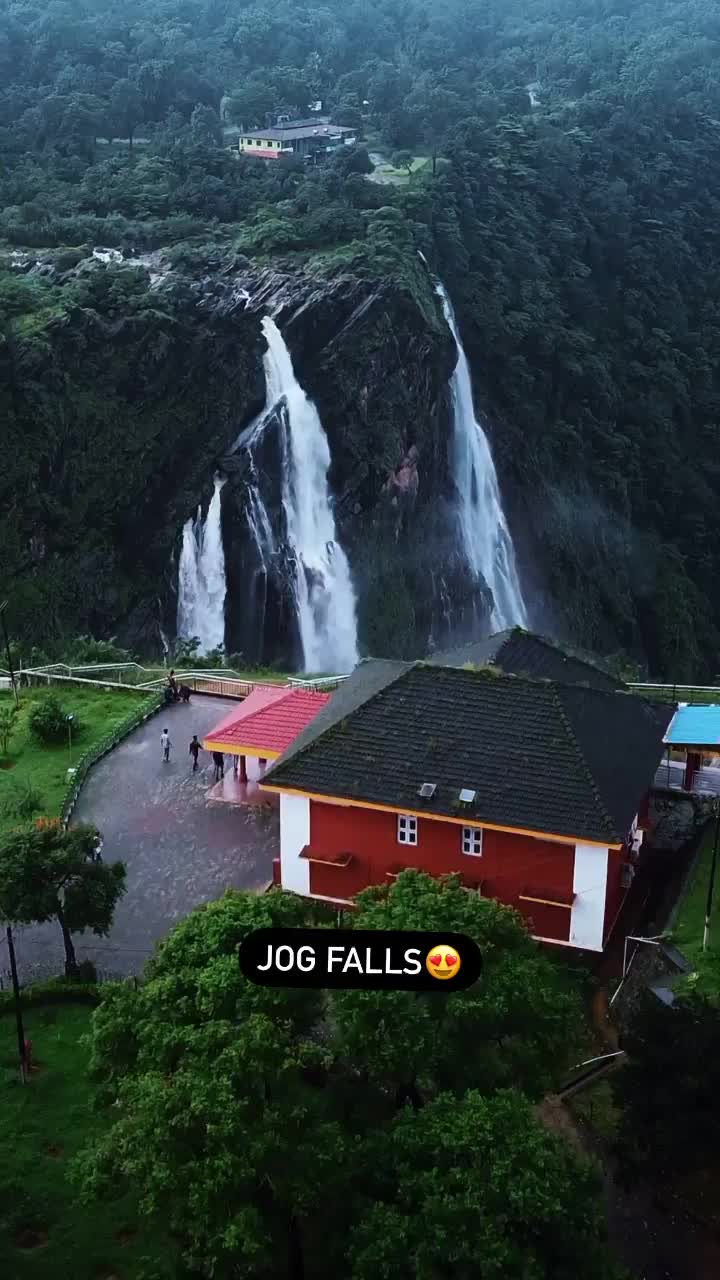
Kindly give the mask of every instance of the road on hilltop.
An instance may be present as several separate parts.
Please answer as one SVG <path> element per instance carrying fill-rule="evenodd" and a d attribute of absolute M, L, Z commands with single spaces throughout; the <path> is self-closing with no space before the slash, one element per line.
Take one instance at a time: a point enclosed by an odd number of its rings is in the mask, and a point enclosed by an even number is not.
<path fill-rule="evenodd" d="M 140 973 L 156 942 L 195 907 L 220 896 L 228 888 L 263 890 L 272 879 L 272 859 L 279 852 L 278 813 L 258 807 L 246 808 L 206 800 L 214 778 L 211 755 L 202 751 L 198 772 L 193 774 L 188 748 L 193 732 L 200 738 L 238 703 L 234 701 L 194 695 L 189 705 L 178 704 L 164 710 L 136 729 L 90 771 L 73 816 L 73 822 L 93 822 L 104 836 L 103 860 L 123 860 L 127 867 L 127 892 L 118 906 L 109 938 L 99 938 L 90 933 L 74 936 L 78 960 L 92 958 L 100 974 L 127 975 Z M 19 927 L 14 930 L 21 983 L 63 972 L 63 950 L 59 926 L 54 922 L 40 926 Z M 173 746 L 170 763 L 163 762 L 159 735 L 167 726 Z M 0 952 L 3 985 L 7 985 L 7 947 Z"/>

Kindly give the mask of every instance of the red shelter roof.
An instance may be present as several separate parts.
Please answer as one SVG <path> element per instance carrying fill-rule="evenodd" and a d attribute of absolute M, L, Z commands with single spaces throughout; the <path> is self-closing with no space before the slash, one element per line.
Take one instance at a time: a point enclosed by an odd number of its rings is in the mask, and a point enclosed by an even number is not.
<path fill-rule="evenodd" d="M 203 747 L 209 751 L 219 751 L 230 754 L 255 756 L 266 759 L 274 759 L 281 755 L 310 723 L 329 700 L 329 694 L 302 689 L 274 686 L 257 686 L 237 709 L 225 716 L 203 739 Z"/>

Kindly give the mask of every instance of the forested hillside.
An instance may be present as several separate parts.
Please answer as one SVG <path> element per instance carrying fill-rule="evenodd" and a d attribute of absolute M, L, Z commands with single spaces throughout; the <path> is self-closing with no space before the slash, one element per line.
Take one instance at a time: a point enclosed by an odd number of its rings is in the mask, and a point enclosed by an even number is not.
<path fill-rule="evenodd" d="M 3 592 L 28 599 L 28 577 L 43 571 L 16 514 L 28 502 L 47 529 L 68 532 L 71 504 L 99 498 L 121 425 L 111 412 L 102 479 L 88 466 L 75 491 L 52 489 L 58 466 L 79 444 L 71 395 L 58 418 L 50 398 L 28 397 L 26 379 L 42 379 L 43 351 L 58 377 L 58 335 L 80 354 L 77 331 L 157 308 L 135 296 L 126 270 L 107 268 L 92 288 L 72 271 L 95 244 L 140 253 L 173 246 L 179 263 L 215 251 L 386 281 L 419 304 L 411 263 L 421 248 L 454 300 L 492 442 L 535 625 L 606 653 L 624 652 L 660 676 L 707 678 L 720 669 L 719 383 L 720 10 L 706 0 L 328 0 L 322 5 L 211 0 L 31 4 L 0 1 L 0 228 L 8 253 L 0 287 L 4 340 L 3 449 L 15 450 L 32 416 L 37 438 L 0 477 Z M 233 126 L 256 124 L 279 112 L 304 113 L 319 98 L 334 121 L 357 129 L 361 144 L 312 171 L 240 158 L 231 148 Z M 382 185 L 368 179 L 370 151 L 429 157 L 406 182 Z M 117 395 L 110 344 L 93 371 L 94 419 L 103 422 L 103 395 Z M 80 629 L 88 620 L 75 582 L 50 630 Z M 36 639 L 46 586 L 38 579 L 31 618 L 15 617 L 17 631 Z M 48 273 L 17 274 L 51 249 Z M 124 598 L 106 624 L 113 630 L 133 603 Z M 86 573 L 102 573 L 102 538 Z M 175 340 L 174 320 L 160 323 L 165 346 Z M 132 483 L 146 485 L 139 462 Z"/>

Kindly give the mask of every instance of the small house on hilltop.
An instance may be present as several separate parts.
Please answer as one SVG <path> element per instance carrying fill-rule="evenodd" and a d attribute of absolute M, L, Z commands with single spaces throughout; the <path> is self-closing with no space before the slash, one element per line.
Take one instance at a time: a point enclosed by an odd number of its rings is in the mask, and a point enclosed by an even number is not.
<path fill-rule="evenodd" d="M 240 135 L 238 146 L 241 154 L 268 160 L 276 160 L 293 156 L 303 159 L 315 157 L 336 150 L 344 145 L 353 145 L 356 140 L 356 130 L 330 124 L 328 117 L 317 117 L 280 123 L 274 127 L 257 127 Z"/>
<path fill-rule="evenodd" d="M 663 750 L 663 738 L 675 708 L 650 703 L 620 689 L 503 674 L 502 670 L 444 666 L 437 658 L 431 663 L 363 661 L 266 775 L 262 787 L 280 794 L 280 882 L 286 890 L 344 905 L 366 886 L 386 883 L 410 866 L 436 875 L 458 873 L 466 889 L 516 907 L 539 941 L 602 952 L 626 895 L 639 846 L 638 821 Z"/>

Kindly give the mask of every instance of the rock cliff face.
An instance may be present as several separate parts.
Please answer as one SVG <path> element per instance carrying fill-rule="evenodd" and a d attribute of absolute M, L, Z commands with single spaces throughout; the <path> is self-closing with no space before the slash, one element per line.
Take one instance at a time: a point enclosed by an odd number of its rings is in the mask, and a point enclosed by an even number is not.
<path fill-rule="evenodd" d="M 161 650 L 161 630 L 171 626 L 172 559 L 178 528 L 212 481 L 213 462 L 223 454 L 239 417 L 263 404 L 262 339 L 252 317 L 208 317 L 183 288 L 172 294 L 146 294 L 134 305 L 112 300 L 108 277 L 95 307 L 72 306 L 7 328 L 0 346 L 0 406 L 7 437 L 0 487 L 0 542 L 3 548 L 1 576 L 12 606 L 14 632 L 21 641 L 52 648 L 65 635 L 91 632 L 99 636 L 118 634 L 147 653 Z"/>
<path fill-rule="evenodd" d="M 273 313 L 290 350 L 298 380 L 319 411 L 331 452 L 330 480 L 339 538 L 348 556 L 358 599 L 359 639 L 362 652 L 409 655 L 425 653 L 429 643 L 443 643 L 475 593 L 454 544 L 450 506 L 453 491 L 448 462 L 450 419 L 448 384 L 456 353 L 428 286 L 427 310 L 409 295 L 343 275 L 325 282 L 297 273 L 243 274 L 240 286 L 252 299 L 243 304 L 249 314 Z M 287 570 L 283 557 L 281 478 L 284 464 L 279 423 L 270 423 L 250 451 L 242 448 L 223 461 L 230 480 L 225 492 L 225 538 L 228 579 L 227 646 L 256 661 L 263 656 L 290 663 L 298 661 Z M 256 539 L 248 536 L 248 511 L 252 516 L 253 490 L 259 492 L 273 530 L 275 551 L 269 576 L 260 571 Z"/>
<path fill-rule="evenodd" d="M 218 261 L 191 275 L 175 272 L 128 305 L 112 293 L 115 266 L 108 267 L 94 305 L 69 307 L 32 328 L 14 327 L 0 349 L 3 408 L 16 446 L 2 487 L 1 538 L 7 553 L 2 575 L 25 641 L 57 640 L 64 634 L 116 635 L 143 653 L 158 652 L 175 630 L 179 536 L 183 524 L 201 502 L 206 508 L 216 469 L 229 477 L 223 489 L 223 528 L 227 567 L 226 648 L 250 661 L 298 662 L 298 645 L 282 531 L 281 439 L 271 423 L 252 452 L 236 444 L 264 405 L 262 316 L 272 311 L 290 350 L 298 380 L 317 406 L 331 449 L 330 479 L 339 538 L 349 558 L 357 594 L 360 650 L 380 654 L 424 654 L 429 643 L 443 644 L 469 613 L 484 607 L 454 545 L 448 449 L 451 416 L 447 387 L 456 352 L 428 281 L 426 297 L 341 274 L 328 281 L 296 270 L 259 272 L 246 263 Z M 271 571 L 259 582 L 252 524 L 252 489 L 263 493 L 275 544 Z"/>

